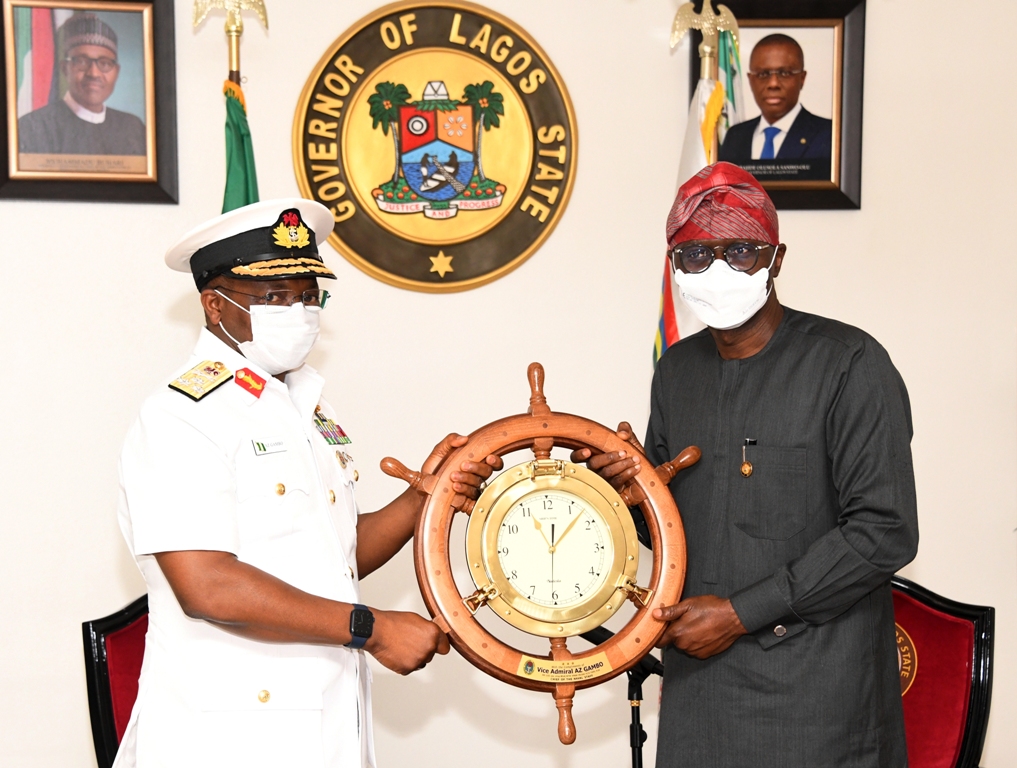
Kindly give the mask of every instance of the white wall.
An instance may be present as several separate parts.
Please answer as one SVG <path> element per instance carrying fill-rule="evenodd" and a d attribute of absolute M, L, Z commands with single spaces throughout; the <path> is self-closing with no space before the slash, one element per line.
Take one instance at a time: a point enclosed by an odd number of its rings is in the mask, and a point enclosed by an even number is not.
<path fill-rule="evenodd" d="M 784 303 L 862 326 L 885 344 L 911 390 L 922 538 L 918 558 L 903 574 L 951 598 L 997 607 L 995 693 L 983 767 L 1004 768 L 1017 752 L 1017 569 L 1015 447 L 1017 375 L 1017 260 L 1012 256 L 1016 152 L 1006 136 L 1015 123 L 1013 28 L 1017 6 L 1009 0 L 969 0 L 969 17 L 993 22 L 958 29 L 954 0 L 868 0 L 862 211 L 782 213 L 782 239 L 790 246 L 778 287 Z M 7 766 L 93 766 L 79 622 L 108 614 L 145 590 L 115 523 L 116 461 L 120 443 L 142 400 L 190 350 L 200 319 L 190 279 L 163 267 L 162 253 L 182 232 L 219 211 L 223 181 L 223 107 L 220 89 L 226 54 L 219 18 L 193 32 L 189 0 L 176 1 L 181 187 L 179 207 L 0 201 L 3 252 L 0 489 L 0 762 Z M 673 197 L 685 100 L 686 58 L 668 54 L 667 35 L 678 0 L 491 0 L 486 4 L 516 20 L 541 43 L 563 75 L 576 107 L 580 131 L 579 170 L 573 199 L 552 238 L 524 267 L 480 290 L 444 296 L 405 292 L 374 281 L 331 252 L 325 257 L 339 274 L 337 307 L 325 314 L 326 337 L 313 362 L 327 374 L 331 401 L 343 404 L 343 425 L 357 439 L 361 502 L 376 508 L 402 489 L 376 467 L 385 454 L 416 464 L 449 429 L 465 431 L 526 407 L 525 364 L 544 362 L 550 405 L 612 424 L 623 418 L 645 424 L 666 212 Z M 380 671 L 376 676 L 377 743 L 382 765 L 554 766 L 627 765 L 627 709 L 623 680 L 577 696 L 579 741 L 569 749 L 556 744 L 552 699 L 493 682 L 454 655 L 405 680 Z M 297 96 L 318 57 L 348 26 L 380 4 L 371 0 L 269 0 L 271 33 L 250 22 L 244 40 L 244 70 L 263 198 L 297 194 L 290 156 L 290 128 Z M 408 551 L 364 584 L 365 600 L 376 605 L 422 609 Z M 644 714 L 655 743 L 656 691 L 648 685 Z M 621 145 L 626 163 L 604 162 Z"/>

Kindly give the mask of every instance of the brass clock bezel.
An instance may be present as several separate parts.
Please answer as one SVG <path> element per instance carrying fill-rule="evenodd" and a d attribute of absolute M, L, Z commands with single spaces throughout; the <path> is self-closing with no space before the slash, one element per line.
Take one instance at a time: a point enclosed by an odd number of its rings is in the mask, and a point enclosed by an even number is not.
<path fill-rule="evenodd" d="M 628 508 L 611 485 L 595 473 L 582 466 L 559 460 L 529 461 L 507 469 L 484 490 L 470 516 L 466 534 L 466 549 L 471 575 L 478 589 L 487 594 L 487 603 L 498 616 L 509 624 L 530 634 L 546 637 L 566 637 L 580 634 L 603 624 L 614 615 L 627 597 L 626 586 L 635 583 L 638 566 L 638 540 L 634 523 Z M 597 591 L 579 603 L 563 608 L 541 606 L 530 601 L 511 583 L 501 566 L 497 551 L 497 539 L 501 524 L 517 502 L 529 494 L 554 491 L 577 497 L 598 513 L 605 522 L 615 552 L 607 576 Z"/>

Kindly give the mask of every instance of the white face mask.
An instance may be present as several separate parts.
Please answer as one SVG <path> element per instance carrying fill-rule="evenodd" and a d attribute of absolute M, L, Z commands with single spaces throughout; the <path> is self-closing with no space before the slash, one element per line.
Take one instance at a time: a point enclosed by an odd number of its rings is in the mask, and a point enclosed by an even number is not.
<path fill-rule="evenodd" d="M 217 290 L 217 294 L 249 314 L 251 318 L 252 341 L 238 342 L 220 322 L 220 327 L 238 347 L 241 354 L 274 376 L 300 367 L 305 361 L 319 334 L 319 307 L 307 307 L 299 302 L 289 306 L 253 305 L 249 311 Z"/>
<path fill-rule="evenodd" d="M 749 320 L 765 303 L 770 292 L 767 287 L 769 272 L 776 255 L 776 250 L 769 266 L 751 275 L 732 269 L 723 258 L 715 259 L 708 269 L 700 273 L 690 274 L 677 270 L 674 276 L 675 281 L 679 287 L 681 298 L 701 322 L 714 329 L 725 330 L 739 327 Z"/>

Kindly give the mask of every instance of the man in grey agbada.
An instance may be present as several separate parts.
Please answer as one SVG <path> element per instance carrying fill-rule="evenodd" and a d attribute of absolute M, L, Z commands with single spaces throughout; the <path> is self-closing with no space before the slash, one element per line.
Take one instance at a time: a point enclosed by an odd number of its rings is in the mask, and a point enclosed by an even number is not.
<path fill-rule="evenodd" d="M 661 639 L 665 669 L 656 766 L 708 768 L 903 768 L 907 763 L 890 578 L 916 555 L 918 539 L 916 500 L 910 446 L 912 427 L 907 389 L 882 346 L 862 330 L 780 305 L 773 286 L 785 255 L 772 202 L 755 178 L 735 165 L 720 163 L 704 169 L 682 187 L 667 222 L 667 238 L 679 294 L 708 328 L 671 346 L 660 359 L 653 380 L 645 456 L 657 466 L 692 444 L 702 448 L 701 462 L 677 476 L 670 487 L 683 517 L 688 549 L 687 573 L 682 602 L 654 612 L 670 624 Z M 615 453 L 592 456 L 586 449 L 573 453 L 622 489 L 639 469 L 639 458 Z M 618 433 L 631 439 L 630 427 L 622 423 Z"/>

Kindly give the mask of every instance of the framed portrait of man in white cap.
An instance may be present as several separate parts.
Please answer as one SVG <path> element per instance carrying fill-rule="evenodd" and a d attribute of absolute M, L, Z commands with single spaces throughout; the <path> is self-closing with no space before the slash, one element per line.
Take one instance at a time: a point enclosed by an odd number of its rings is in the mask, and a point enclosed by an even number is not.
<path fill-rule="evenodd" d="M 161 154 L 176 149 L 160 145 L 159 114 L 167 105 L 157 92 L 158 61 L 156 55 L 157 0 L 143 2 L 62 0 L 57 4 L 43 0 L 2 0 L 3 10 L 8 179 L 16 181 L 46 181 L 158 183 Z"/>

